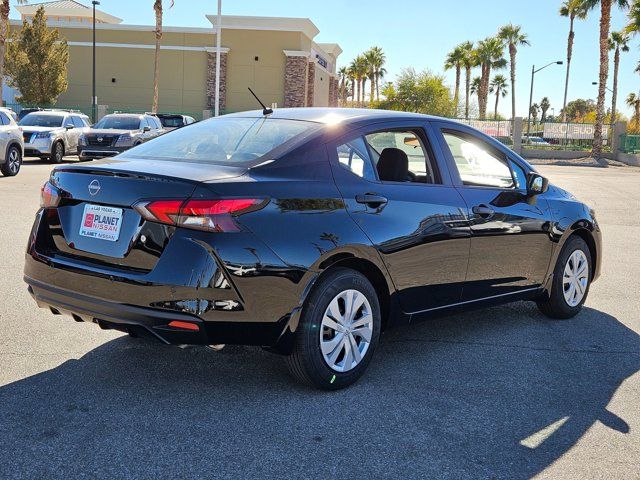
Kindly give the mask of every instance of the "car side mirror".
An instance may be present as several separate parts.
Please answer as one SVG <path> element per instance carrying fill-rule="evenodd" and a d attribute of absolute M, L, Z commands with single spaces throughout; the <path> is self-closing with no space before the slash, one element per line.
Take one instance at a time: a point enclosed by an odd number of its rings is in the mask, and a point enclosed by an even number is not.
<path fill-rule="evenodd" d="M 68 124 L 64 127 L 68 130 L 74 129 L 75 127 L 76 126 L 72 124 Z"/>
<path fill-rule="evenodd" d="M 151 131 L 151 128 L 149 126 L 145 126 L 144 128 L 143 126 L 143 132 L 147 132 Z"/>
<path fill-rule="evenodd" d="M 549 182 L 548 179 L 538 174 L 538 173 L 533 172 L 528 175 L 527 186 L 527 191 L 530 196 L 538 195 L 545 193 L 548 189 Z"/>

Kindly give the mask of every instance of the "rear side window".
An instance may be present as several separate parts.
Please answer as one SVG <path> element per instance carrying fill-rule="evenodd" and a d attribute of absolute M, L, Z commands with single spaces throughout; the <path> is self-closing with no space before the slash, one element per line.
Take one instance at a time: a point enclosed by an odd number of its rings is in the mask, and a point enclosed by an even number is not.
<path fill-rule="evenodd" d="M 353 140 L 343 144 L 337 147 L 338 159 L 342 167 L 361 177 L 371 181 L 375 181 L 376 177 L 366 145 L 362 137 L 358 137 Z"/>
<path fill-rule="evenodd" d="M 3 125 L 10 125 L 11 122 L 10 121 L 6 114 L 4 112 L 0 112 L 0 124 Z"/>
<path fill-rule="evenodd" d="M 481 140 L 463 133 L 448 131 L 443 131 L 443 135 L 451 153 L 463 184 L 469 186 L 483 186 L 501 188 L 516 188 L 516 183 L 508 162 L 504 155 L 496 151 L 492 147 Z"/>
<path fill-rule="evenodd" d="M 257 118 L 227 117 L 219 117 L 197 123 L 188 128 L 176 130 L 129 150 L 126 155 L 131 157 L 176 160 L 204 163 L 222 163 L 227 164 L 256 162 L 276 149 L 296 140 L 305 135 L 320 128 L 320 123 L 263 117 Z"/>

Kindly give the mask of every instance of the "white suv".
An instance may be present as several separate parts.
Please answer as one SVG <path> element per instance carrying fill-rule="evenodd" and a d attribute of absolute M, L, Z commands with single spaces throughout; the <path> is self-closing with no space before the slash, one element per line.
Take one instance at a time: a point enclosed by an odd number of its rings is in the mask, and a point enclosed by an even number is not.
<path fill-rule="evenodd" d="M 4 176 L 14 176 L 18 174 L 22 163 L 24 148 L 22 133 L 21 129 L 14 119 L 14 115 L 13 111 L 5 108 L 0 108 L 0 170 Z"/>
<path fill-rule="evenodd" d="M 26 156 L 34 156 L 49 160 L 55 163 L 60 163 L 65 155 L 76 154 L 78 150 L 78 139 L 90 125 L 88 117 L 80 112 L 59 110 L 45 110 L 28 113 L 19 123 L 23 130 Z"/>

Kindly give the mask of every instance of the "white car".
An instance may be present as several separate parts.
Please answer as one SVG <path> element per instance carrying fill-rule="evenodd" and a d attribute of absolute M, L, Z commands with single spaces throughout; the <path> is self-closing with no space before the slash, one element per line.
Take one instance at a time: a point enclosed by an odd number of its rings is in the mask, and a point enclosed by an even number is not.
<path fill-rule="evenodd" d="M 22 132 L 15 120 L 13 111 L 5 108 L 0 108 L 0 170 L 4 176 L 14 176 L 18 174 L 22 163 L 24 148 Z"/>
<path fill-rule="evenodd" d="M 39 157 L 55 163 L 60 163 L 66 155 L 78 153 L 78 139 L 90 125 L 88 117 L 80 112 L 57 110 L 46 110 L 29 113 L 19 123 L 23 130 L 25 155 Z"/>

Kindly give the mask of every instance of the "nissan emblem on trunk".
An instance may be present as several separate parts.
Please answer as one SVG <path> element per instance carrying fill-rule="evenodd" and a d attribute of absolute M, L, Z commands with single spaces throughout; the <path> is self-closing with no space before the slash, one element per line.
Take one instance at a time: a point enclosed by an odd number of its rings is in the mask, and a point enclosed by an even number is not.
<path fill-rule="evenodd" d="M 94 196 L 98 194 L 101 188 L 100 184 L 98 180 L 92 180 L 88 186 L 88 189 L 91 196 Z"/>

